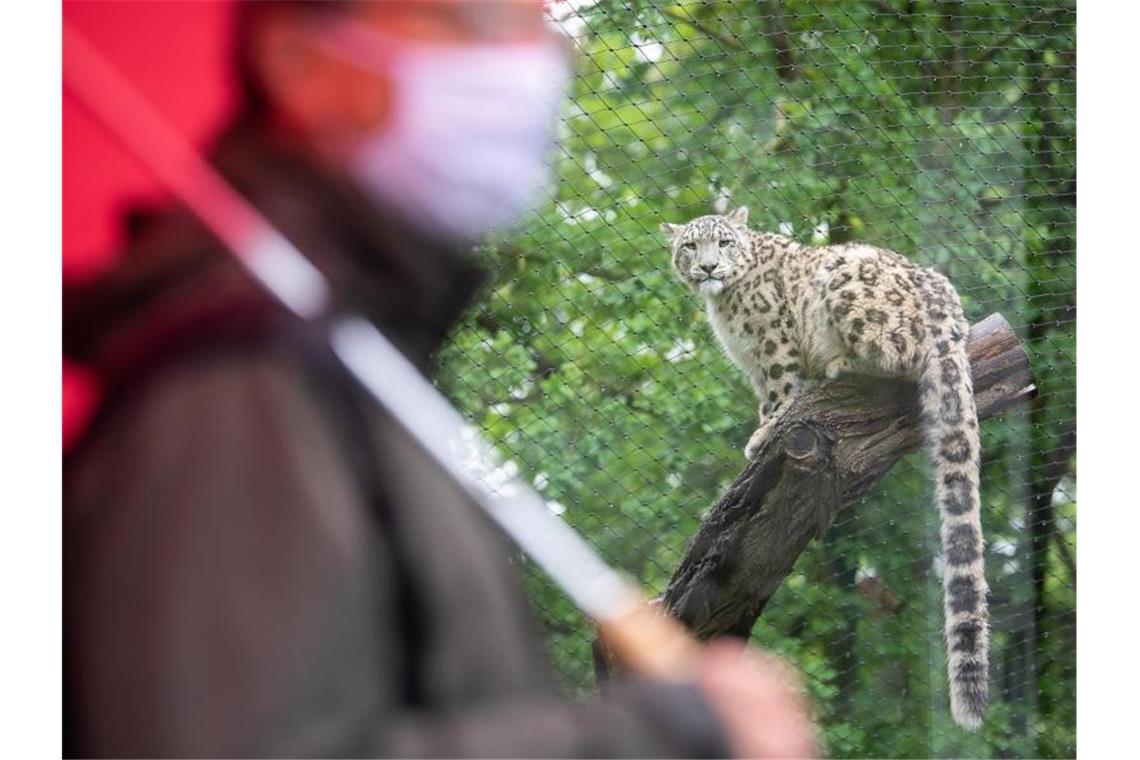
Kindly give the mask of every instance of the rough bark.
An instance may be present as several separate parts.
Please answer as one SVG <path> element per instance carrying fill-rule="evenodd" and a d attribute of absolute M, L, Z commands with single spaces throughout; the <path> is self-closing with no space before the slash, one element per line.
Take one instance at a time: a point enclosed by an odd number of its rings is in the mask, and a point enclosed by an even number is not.
<path fill-rule="evenodd" d="M 745 636 L 811 539 L 823 535 L 838 512 L 868 491 L 902 456 L 922 446 L 915 384 L 905 381 L 850 376 L 823 382 L 799 398 L 788 410 L 763 448 L 706 516 L 678 566 L 661 601 L 699 640 L 722 634 Z M 995 313 L 972 328 L 969 345 L 979 417 L 988 418 L 1031 396 L 1034 389 L 1027 357 L 1006 320 Z"/>

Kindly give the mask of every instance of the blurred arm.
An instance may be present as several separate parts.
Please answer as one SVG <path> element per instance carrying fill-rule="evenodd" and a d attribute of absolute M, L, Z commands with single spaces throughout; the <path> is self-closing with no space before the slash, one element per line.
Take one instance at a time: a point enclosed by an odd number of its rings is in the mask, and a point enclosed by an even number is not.
<path fill-rule="evenodd" d="M 68 696 L 83 750 L 96 754 L 141 755 L 662 756 L 724 754 L 723 736 L 704 701 L 691 686 L 624 683 L 589 705 L 572 705 L 549 693 L 522 695 L 444 714 L 403 705 L 403 688 L 414 664 L 404 646 L 391 538 L 378 529 L 326 421 L 311 401 L 298 374 L 281 361 L 222 358 L 181 366 L 140 391 L 128 412 L 108 420 L 69 478 L 65 538 L 65 600 L 69 673 Z"/>

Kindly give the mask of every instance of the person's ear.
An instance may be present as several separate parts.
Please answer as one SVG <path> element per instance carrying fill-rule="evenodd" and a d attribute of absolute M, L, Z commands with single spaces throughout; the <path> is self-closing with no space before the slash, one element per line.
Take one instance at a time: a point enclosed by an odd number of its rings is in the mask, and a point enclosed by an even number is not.
<path fill-rule="evenodd" d="M 743 226 L 747 224 L 749 210 L 747 206 L 740 206 L 728 214 L 727 218 L 729 222 L 736 225 Z"/>
<path fill-rule="evenodd" d="M 319 64 L 316 50 L 305 34 L 302 22 L 294 12 L 284 9 L 277 12 L 267 12 L 250 39 L 250 60 L 256 77 L 273 109 L 303 123 L 309 122 L 308 112 L 313 108 L 314 85 L 312 81 Z"/>
<path fill-rule="evenodd" d="M 306 132 L 316 141 L 338 143 L 354 135 L 374 130 L 387 119 L 390 103 L 388 82 L 374 72 L 366 72 L 329 53 L 318 41 L 311 17 L 299 10 L 294 11 L 285 6 L 279 12 L 267 14 L 252 40 L 252 62 L 272 109 Z"/>

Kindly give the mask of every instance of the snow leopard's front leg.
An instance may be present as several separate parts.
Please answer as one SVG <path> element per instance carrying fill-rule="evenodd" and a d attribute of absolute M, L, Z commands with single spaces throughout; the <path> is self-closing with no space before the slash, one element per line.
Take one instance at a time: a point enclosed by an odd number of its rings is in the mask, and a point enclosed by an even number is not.
<path fill-rule="evenodd" d="M 765 392 L 757 391 L 761 399 L 759 407 L 759 422 L 758 427 L 749 440 L 744 453 L 749 460 L 753 460 L 784 411 L 803 390 L 804 382 L 798 373 L 798 363 L 793 362 L 786 365 L 774 365 L 766 370 Z"/>
<path fill-rule="evenodd" d="M 841 374 L 855 372 L 855 362 L 850 357 L 844 356 L 840 356 L 831 359 L 827 364 L 825 368 L 825 377 L 828 379 L 837 379 Z"/>

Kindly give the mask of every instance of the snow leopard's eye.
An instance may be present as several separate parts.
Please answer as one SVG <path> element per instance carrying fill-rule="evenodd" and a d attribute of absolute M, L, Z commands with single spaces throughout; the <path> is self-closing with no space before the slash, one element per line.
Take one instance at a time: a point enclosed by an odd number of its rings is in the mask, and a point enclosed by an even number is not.
<path fill-rule="evenodd" d="M 681 245 L 681 251 L 695 251 L 695 243 L 688 242 Z"/>
<path fill-rule="evenodd" d="M 724 248 L 728 247 L 731 243 L 731 239 L 727 238 L 722 238 L 719 242 L 720 248 Z"/>

